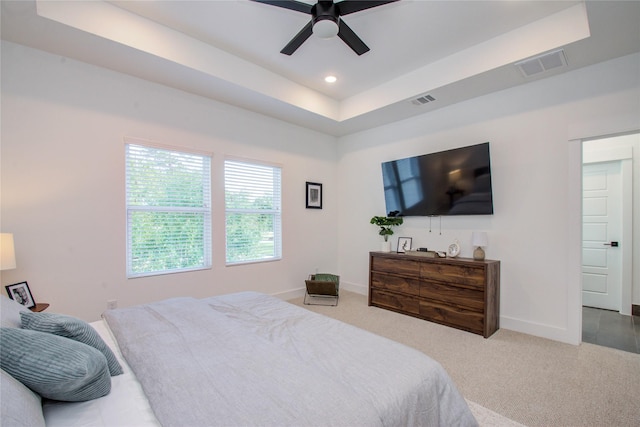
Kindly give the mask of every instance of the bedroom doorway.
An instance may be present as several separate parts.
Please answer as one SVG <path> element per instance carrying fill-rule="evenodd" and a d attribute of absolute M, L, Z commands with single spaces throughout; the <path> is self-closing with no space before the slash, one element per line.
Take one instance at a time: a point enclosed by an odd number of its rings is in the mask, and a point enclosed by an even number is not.
<path fill-rule="evenodd" d="M 619 242 L 623 236 L 622 223 L 623 204 L 622 195 L 622 183 L 621 160 L 607 162 L 587 163 L 583 164 L 583 211 L 582 280 L 583 286 L 582 297 L 584 306 L 620 312 L 622 305 L 622 256 L 627 242 Z"/>
<path fill-rule="evenodd" d="M 639 194 L 639 173 L 634 165 L 633 152 L 640 153 L 640 133 L 583 141 L 582 147 L 582 341 L 637 353 L 639 349 L 636 339 L 640 317 L 632 316 L 633 296 L 633 265 L 634 228 L 638 227 L 638 220 L 634 223 L 633 198 Z M 635 158 L 636 166 L 640 159 Z"/>

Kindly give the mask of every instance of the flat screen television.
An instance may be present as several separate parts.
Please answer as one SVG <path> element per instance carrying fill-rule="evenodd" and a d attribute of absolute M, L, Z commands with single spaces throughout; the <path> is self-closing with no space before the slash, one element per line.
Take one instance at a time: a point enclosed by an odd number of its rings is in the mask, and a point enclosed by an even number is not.
<path fill-rule="evenodd" d="M 394 212 L 401 216 L 485 215 L 493 214 L 493 204 L 489 142 L 481 144 L 396 160 L 382 163 L 382 168 L 386 209 L 387 213 Z"/>

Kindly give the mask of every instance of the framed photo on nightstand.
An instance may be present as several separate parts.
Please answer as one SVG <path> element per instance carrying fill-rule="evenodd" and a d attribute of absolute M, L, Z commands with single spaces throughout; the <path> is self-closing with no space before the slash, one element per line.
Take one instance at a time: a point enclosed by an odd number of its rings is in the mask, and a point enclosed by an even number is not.
<path fill-rule="evenodd" d="M 10 298 L 14 300 L 28 308 L 36 307 L 36 305 L 28 285 L 26 281 L 19 283 L 15 284 L 6 286 L 7 293 Z"/>

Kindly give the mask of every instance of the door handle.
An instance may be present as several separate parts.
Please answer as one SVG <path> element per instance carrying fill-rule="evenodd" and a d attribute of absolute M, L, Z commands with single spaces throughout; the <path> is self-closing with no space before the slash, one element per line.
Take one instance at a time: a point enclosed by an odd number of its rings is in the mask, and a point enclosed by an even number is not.
<path fill-rule="evenodd" d="M 606 243 L 603 245 L 608 246 L 615 247 L 619 247 L 619 242 L 615 241 L 613 241 L 609 243 Z"/>

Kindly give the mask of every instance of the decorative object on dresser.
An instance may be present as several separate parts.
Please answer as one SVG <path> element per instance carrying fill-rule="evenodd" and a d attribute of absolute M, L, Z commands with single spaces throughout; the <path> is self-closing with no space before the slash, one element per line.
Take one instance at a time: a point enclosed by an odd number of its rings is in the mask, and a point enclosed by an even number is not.
<path fill-rule="evenodd" d="M 379 235 L 383 236 L 384 240 L 382 247 L 382 252 L 391 252 L 391 244 L 388 240 L 388 237 L 394 234 L 392 227 L 402 225 L 403 223 L 403 218 L 395 215 L 399 212 L 395 211 L 390 213 L 386 216 L 375 216 L 371 218 L 370 223 L 380 227 Z"/>
<path fill-rule="evenodd" d="M 438 256 L 437 252 L 433 251 L 425 250 L 417 249 L 419 250 L 410 250 L 405 252 L 407 255 L 412 256 L 419 256 L 424 257 L 435 258 Z"/>
<path fill-rule="evenodd" d="M 408 237 L 399 237 L 398 240 L 397 252 L 400 253 L 404 253 L 411 250 L 412 240 L 412 238 Z"/>
<path fill-rule="evenodd" d="M 466 258 L 433 258 L 391 253 L 370 252 L 369 305 L 386 309 L 478 334 L 488 338 L 499 328 L 499 303 L 500 261 L 493 260 L 477 261 Z"/>
<path fill-rule="evenodd" d="M 460 246 L 458 240 L 456 239 L 453 243 L 449 245 L 447 252 L 447 256 L 454 258 L 458 256 L 460 253 Z"/>
<path fill-rule="evenodd" d="M 485 257 L 485 253 L 482 247 L 486 247 L 488 244 L 488 238 L 486 232 L 472 232 L 472 246 L 476 247 L 473 254 L 473 259 L 478 261 L 482 261 Z"/>

